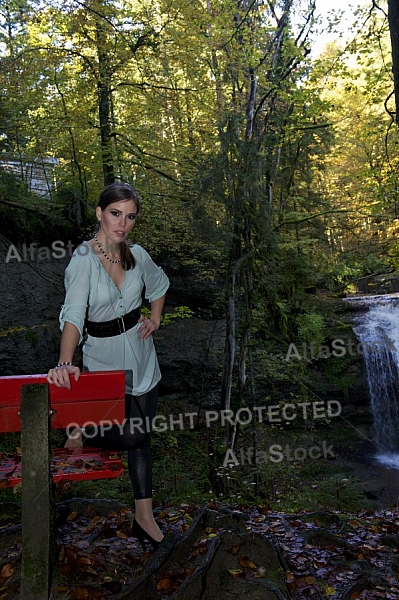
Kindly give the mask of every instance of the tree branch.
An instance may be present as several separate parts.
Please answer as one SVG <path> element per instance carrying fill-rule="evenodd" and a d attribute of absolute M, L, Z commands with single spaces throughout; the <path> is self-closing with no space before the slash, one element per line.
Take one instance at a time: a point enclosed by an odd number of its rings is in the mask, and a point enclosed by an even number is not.
<path fill-rule="evenodd" d="M 335 214 L 354 213 L 359 211 L 353 209 L 349 209 L 341 210 L 342 209 L 334 210 L 329 210 L 318 213 L 297 219 L 287 220 L 280 223 L 275 227 L 275 231 L 286 225 L 296 224 L 310 221 L 321 216 L 329 214 Z"/>
<path fill-rule="evenodd" d="M 199 89 L 191 88 L 187 88 L 171 87 L 164 85 L 159 85 L 151 84 L 147 82 L 136 83 L 134 82 L 123 81 L 116 84 L 116 88 L 119 87 L 124 86 L 139 87 L 144 88 L 146 87 L 156 89 L 162 89 L 172 91 L 195 92 L 199 92 Z"/>
<path fill-rule="evenodd" d="M 36 208 L 33 208 L 17 204 L 7 200 L 0 199 L 0 204 L 2 204 L 13 207 L 14 208 L 20 209 L 25 211 L 34 213 L 36 215 L 40 215 L 44 217 L 48 218 L 49 214 L 41 212 Z"/>
<path fill-rule="evenodd" d="M 234 31 L 228 40 L 223 44 L 216 49 L 221 50 L 222 50 L 226 48 L 231 41 L 235 38 L 238 33 L 240 29 L 244 24 L 250 12 L 254 6 L 257 2 L 257 0 L 253 0 L 246 12 L 240 23 L 239 22 Z"/>

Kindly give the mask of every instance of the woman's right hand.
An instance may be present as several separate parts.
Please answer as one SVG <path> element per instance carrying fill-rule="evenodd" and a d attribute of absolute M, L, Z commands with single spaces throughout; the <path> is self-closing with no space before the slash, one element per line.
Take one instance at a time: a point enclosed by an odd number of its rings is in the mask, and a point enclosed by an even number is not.
<path fill-rule="evenodd" d="M 80 376 L 80 371 L 79 367 L 71 365 L 65 365 L 60 367 L 50 369 L 47 376 L 47 381 L 52 384 L 56 385 L 58 387 L 64 387 L 71 391 L 70 376 L 74 376 L 76 382 Z"/>

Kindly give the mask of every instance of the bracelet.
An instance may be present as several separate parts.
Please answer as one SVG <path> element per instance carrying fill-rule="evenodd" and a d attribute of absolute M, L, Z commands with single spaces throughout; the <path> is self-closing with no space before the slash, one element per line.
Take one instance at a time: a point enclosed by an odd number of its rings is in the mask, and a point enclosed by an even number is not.
<path fill-rule="evenodd" d="M 55 369 L 62 368 L 64 366 L 74 366 L 73 363 L 69 362 L 61 362 L 56 365 Z"/>

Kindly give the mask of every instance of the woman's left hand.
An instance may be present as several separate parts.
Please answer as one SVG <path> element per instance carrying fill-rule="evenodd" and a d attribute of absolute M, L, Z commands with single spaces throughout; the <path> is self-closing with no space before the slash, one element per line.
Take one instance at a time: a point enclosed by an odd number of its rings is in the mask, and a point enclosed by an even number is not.
<path fill-rule="evenodd" d="M 139 336 L 144 340 L 148 338 L 153 332 L 158 330 L 159 328 L 159 324 L 153 320 L 154 319 L 143 317 L 138 318 L 138 323 L 140 323 L 140 327 L 138 329 Z"/>

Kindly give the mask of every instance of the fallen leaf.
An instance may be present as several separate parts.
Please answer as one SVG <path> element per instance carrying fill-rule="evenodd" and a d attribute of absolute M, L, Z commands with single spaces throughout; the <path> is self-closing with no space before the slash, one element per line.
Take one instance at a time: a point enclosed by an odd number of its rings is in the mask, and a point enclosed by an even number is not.
<path fill-rule="evenodd" d="M 257 565 L 250 559 L 246 556 L 245 557 L 241 556 L 239 556 L 238 560 L 240 564 L 243 568 L 257 569 L 258 565 Z"/>
<path fill-rule="evenodd" d="M 121 515 L 130 514 L 132 513 L 132 510 L 128 507 L 124 507 L 126 508 L 122 508 L 120 512 L 121 512 Z"/>
<path fill-rule="evenodd" d="M 286 582 L 289 583 L 293 583 L 295 581 L 295 577 L 293 573 L 289 571 L 287 572 L 286 573 Z"/>
<path fill-rule="evenodd" d="M 332 596 L 336 594 L 336 592 L 334 588 L 330 586 L 326 586 L 325 591 L 326 596 Z"/>
<path fill-rule="evenodd" d="M 84 600 L 89 598 L 89 593 L 87 589 L 78 587 L 73 590 L 71 598 L 73 600 Z"/>
<path fill-rule="evenodd" d="M 92 565 L 93 563 L 93 561 L 89 558 L 81 556 L 82 557 L 77 558 L 76 563 L 76 564 L 81 565 Z"/>
<path fill-rule="evenodd" d="M 215 533 L 217 532 L 217 528 L 213 527 L 209 527 L 204 529 L 205 533 L 210 534 Z"/>
<path fill-rule="evenodd" d="M 160 580 L 157 585 L 157 590 L 160 590 L 169 591 L 171 590 L 175 587 L 169 578 L 164 578 Z"/>
<path fill-rule="evenodd" d="M 96 524 L 104 520 L 103 519 L 101 516 L 97 515 L 92 519 L 92 524 Z"/>
<path fill-rule="evenodd" d="M 228 569 L 228 571 L 233 577 L 237 577 L 244 572 L 240 569 Z"/>
<path fill-rule="evenodd" d="M 13 575 L 14 571 L 14 569 L 12 565 L 11 564 L 7 564 L 1 569 L 0 574 L 0 576 L 4 578 L 8 578 Z"/>
<path fill-rule="evenodd" d="M 315 557 L 314 556 L 313 563 L 316 568 L 321 568 L 327 566 L 328 562 L 325 558 L 321 558 Z"/>
<path fill-rule="evenodd" d="M 182 517 L 179 515 L 174 515 L 170 516 L 167 520 L 167 522 L 174 522 L 180 519 Z"/>
<path fill-rule="evenodd" d="M 320 521 L 316 518 L 313 521 L 313 523 L 317 526 L 315 527 L 320 527 L 322 526 Z"/>
<path fill-rule="evenodd" d="M 353 519 L 349 521 L 349 525 L 350 525 L 355 528 L 359 528 L 362 527 L 361 523 L 358 523 L 360 522 L 354 519 Z"/>
<path fill-rule="evenodd" d="M 237 544 L 228 549 L 227 552 L 234 555 L 237 554 L 238 551 L 240 546 L 241 545 Z"/>
<path fill-rule="evenodd" d="M 291 520 L 290 525 L 296 528 L 302 527 L 303 526 L 303 522 L 299 520 L 294 520 L 296 521 L 292 521 Z"/>

